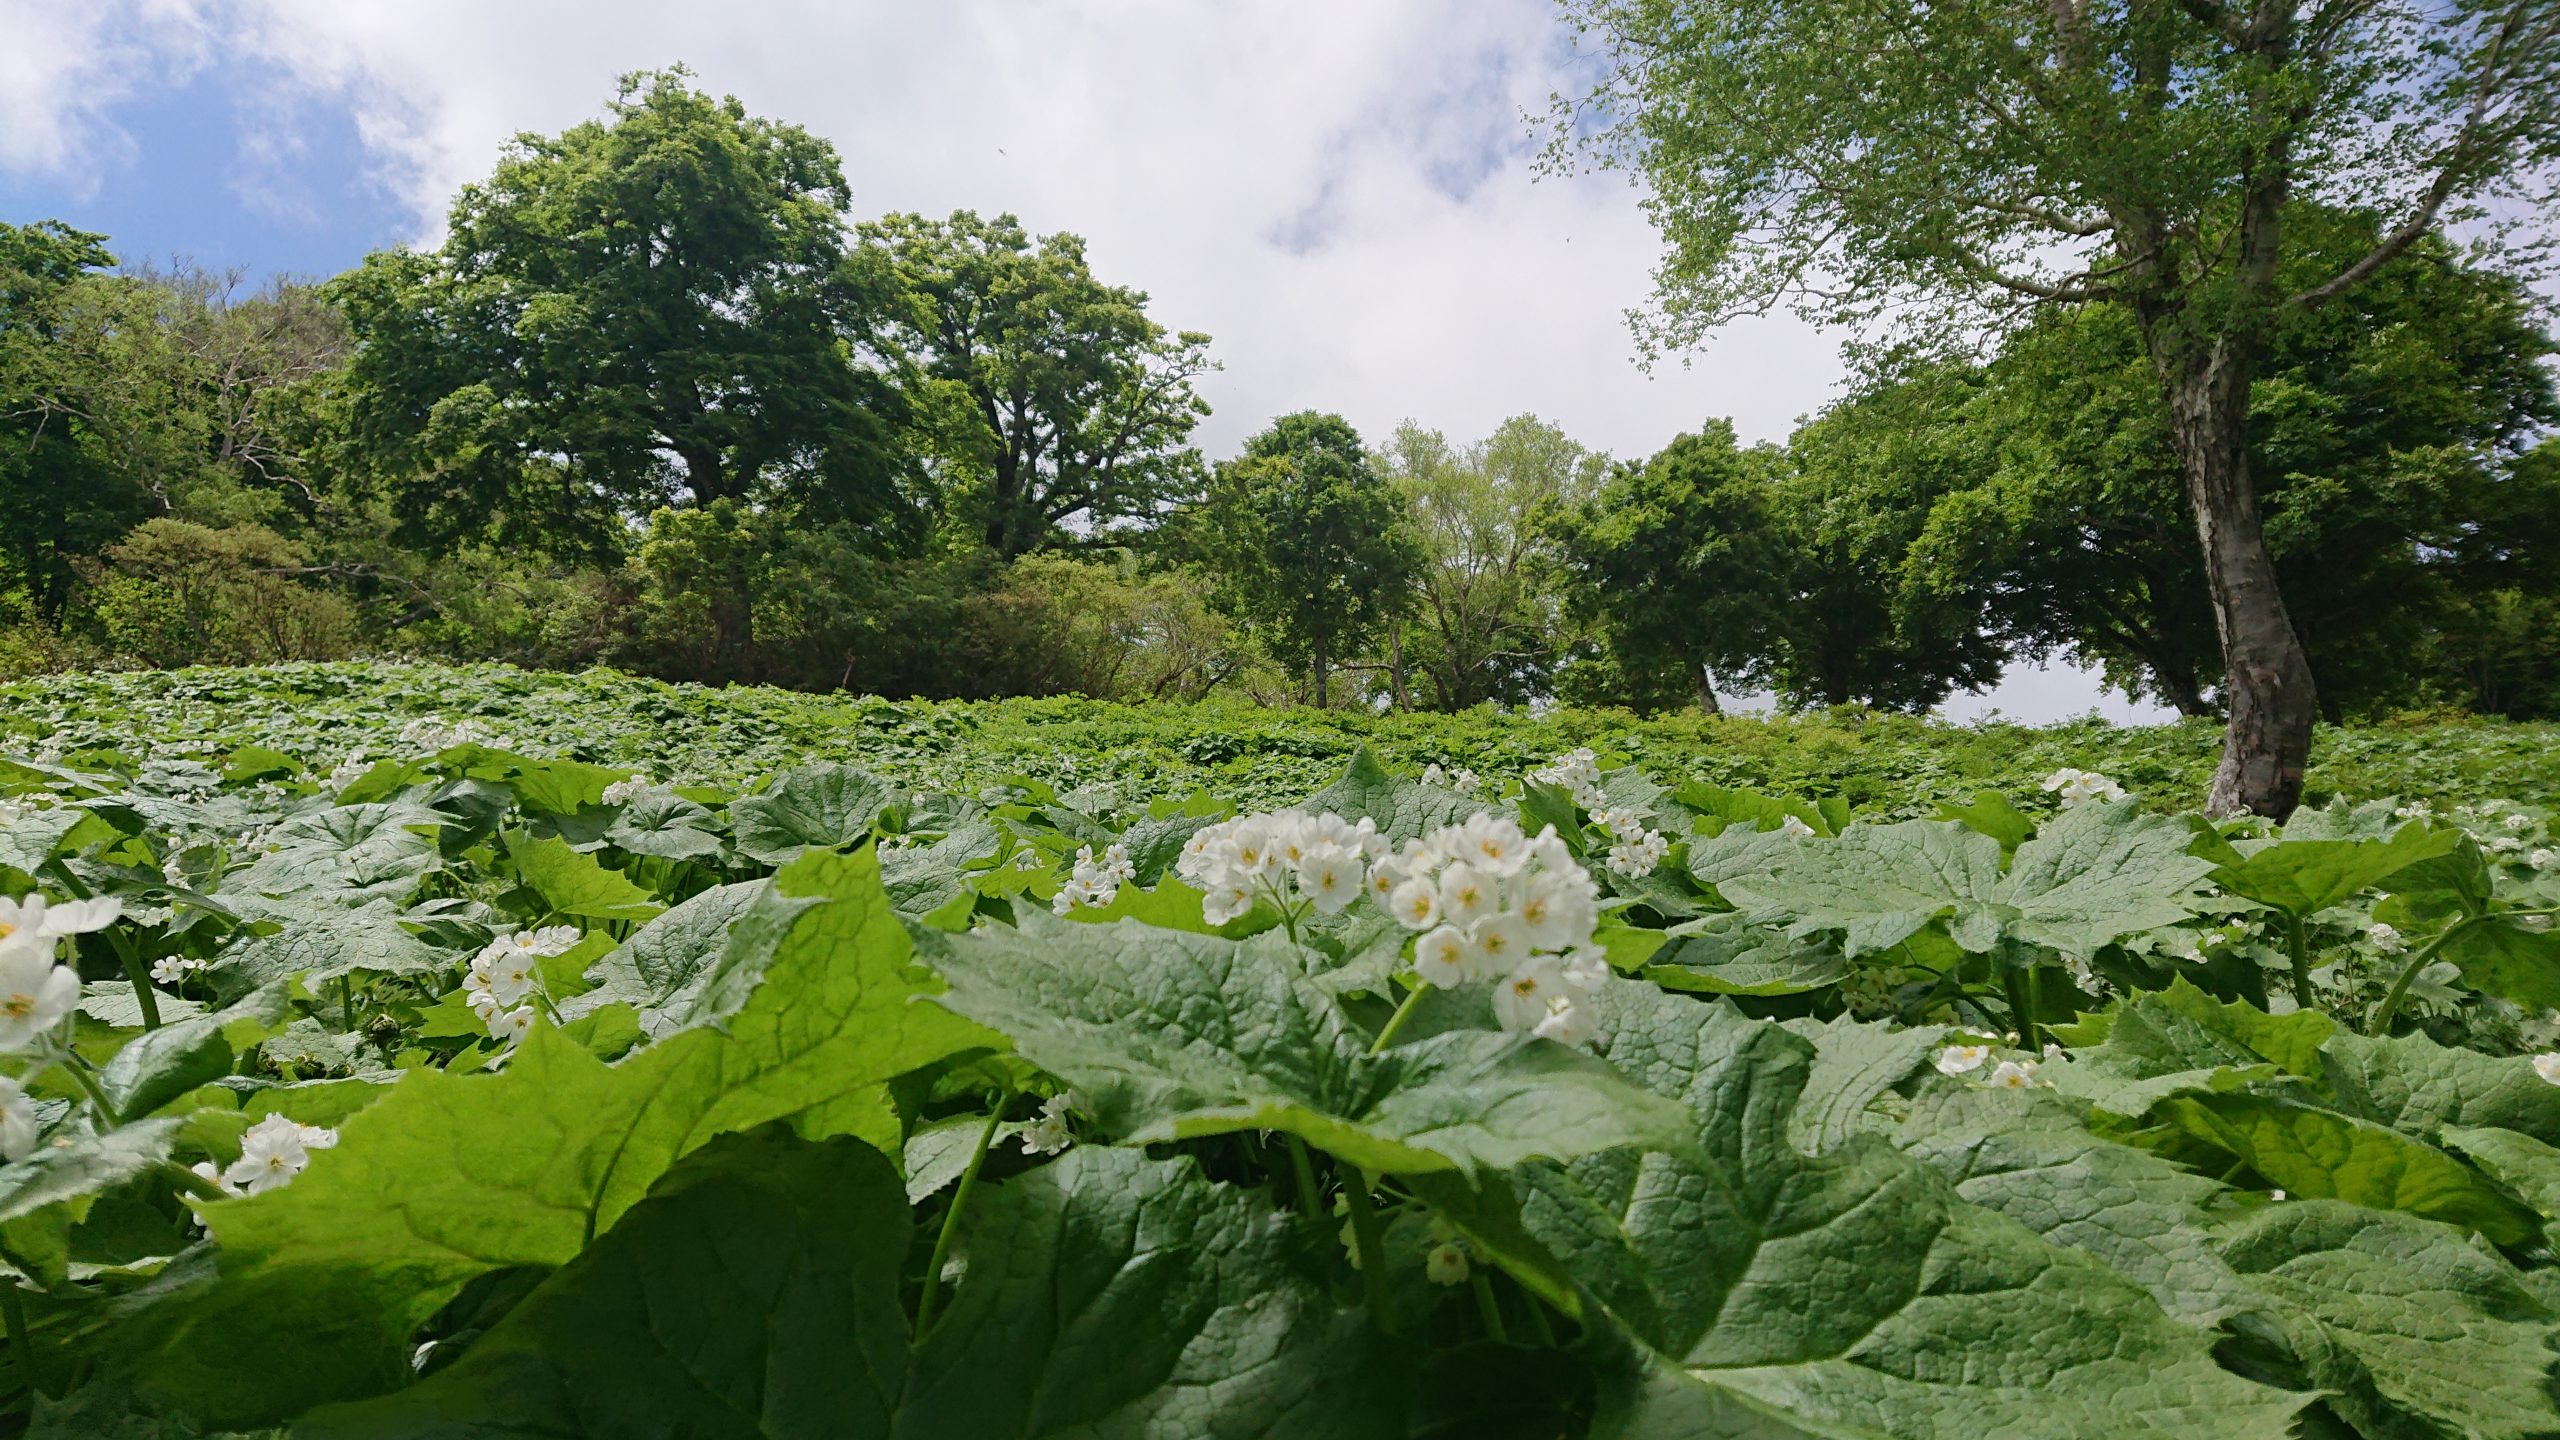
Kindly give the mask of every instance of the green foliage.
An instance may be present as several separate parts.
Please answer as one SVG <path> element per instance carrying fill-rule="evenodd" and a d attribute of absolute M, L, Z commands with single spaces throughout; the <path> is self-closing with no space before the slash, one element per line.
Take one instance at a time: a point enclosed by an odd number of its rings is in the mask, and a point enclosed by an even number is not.
<path fill-rule="evenodd" d="M 1409 933 L 1360 898 L 1337 914 L 1260 907 L 1213 934 L 1177 860 L 1225 805 L 1169 793 L 1185 743 L 1237 740 L 1238 710 L 1048 702 L 962 709 L 431 668 L 303 666 L 157 677 L 148 703 L 106 676 L 17 686 L 64 747 L 50 760 L 0 737 L 0 894 L 112 895 L 121 913 L 61 955 L 83 975 L 83 1013 L 13 1060 L 34 1141 L 0 1169 L 0 1282 L 13 1286 L 0 1397 L 44 1433 L 611 1434 L 1433 1435 L 1506 1418 L 1563 1437 L 1717 1433 L 1932 1437 L 1980 1426 L 2062 1436 L 2536 1434 L 2553 1428 L 2549 1229 L 2560 1178 L 2560 1090 L 2531 1055 L 2560 1031 L 2461 936 L 2529 937 L 2554 905 L 2542 812 L 2505 803 L 2405 822 L 2379 803 L 2307 813 L 2274 836 L 2017 786 L 1914 820 L 1624 766 L 1523 775 L 1515 752 L 1614 725 L 1616 748 L 1768 760 L 1858 742 L 1904 758 L 1969 735 L 2017 765 L 2020 735 L 1827 721 L 1405 718 L 1375 727 L 1391 748 L 1470 740 L 1471 793 L 1317 741 L 1358 736 L 1339 714 L 1300 716 L 1301 771 L 1333 782 L 1289 797 L 1405 840 L 1480 814 L 1548 825 L 1608 906 L 1590 1047 L 1497 1028 L 1488 979 L 1440 991 L 1406 979 Z M 2317 978 L 2310 1007 L 2262 1006 L 2284 952 L 2229 937 L 2252 914 L 2298 923 Z M 1001 769 L 1032 746 L 1069 761 L 1120 751 L 1147 793 L 1122 798 Z M 296 1134 L 283 1182 L 233 1197 L 209 1179 Z M 1613 850 L 1625 815 L 1674 839 L 1648 872 Z M 1062 890 L 1107 851 L 1129 861 L 1107 900 Z M 797 758 L 827 736 L 872 769 Z M 82 734 L 70 708 L 85 695 L 119 728 Z M 472 694 L 477 728 L 422 712 Z M 2407 930 L 2393 950 L 2358 928 L 2381 914 Z M 2429 976 L 2376 1008 L 2369 980 Z M 192 756 L 136 737 L 193 726 Z"/>

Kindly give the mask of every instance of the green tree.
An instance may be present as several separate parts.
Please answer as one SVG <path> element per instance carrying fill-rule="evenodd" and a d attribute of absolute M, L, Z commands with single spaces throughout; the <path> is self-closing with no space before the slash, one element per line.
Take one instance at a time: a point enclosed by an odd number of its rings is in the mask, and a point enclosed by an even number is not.
<path fill-rule="evenodd" d="M 1958 0 L 1917 8 L 1875 0 L 1740 4 L 1701 0 L 1567 0 L 1574 22 L 1602 47 L 1602 78 L 1588 95 L 1558 102 L 1552 158 L 1587 155 L 1637 172 L 1668 246 L 1650 342 L 1682 345 L 1728 317 L 1787 301 L 1826 319 L 1928 313 L 1923 301 L 1968 306 L 2116 301 L 2133 316 L 2163 404 L 2223 650 L 2229 723 L 2209 808 L 2285 815 L 2298 801 L 2316 702 L 2310 665 L 2281 593 L 2247 458 L 2249 392 L 2280 318 L 2350 293 L 2466 203 L 2499 199 L 2538 219 L 2560 166 L 2560 6 L 2549 0 Z M 2372 248 L 2299 287 L 2287 278 L 2289 202 L 2351 199 L 2392 217 Z"/>
<path fill-rule="evenodd" d="M 0 596 L 16 589 L 37 618 L 57 622 L 72 597 L 78 560 L 98 553 L 155 509 L 152 480 L 186 464 L 201 446 L 201 413 L 152 291 L 129 278 L 101 273 L 115 263 L 102 237 L 48 221 L 25 226 L 0 224 Z"/>
<path fill-rule="evenodd" d="M 1772 452 L 1740 448 L 1730 421 L 1717 420 L 1677 439 L 1642 465 L 1620 465 L 1560 525 L 1566 560 L 1575 581 L 1571 602 L 1582 617 L 1601 631 L 1614 664 L 1631 678 L 1653 670 L 1676 672 L 1698 704 L 1712 714 L 1719 709 L 1715 686 L 1751 683 L 1763 677 L 1787 577 L 1786 551 L 1773 519 L 1773 488 L 1780 462 Z"/>
<path fill-rule="evenodd" d="M 2249 466 L 2260 487 L 2270 553 L 2331 717 L 2412 702 L 2430 681 L 2429 641 L 2480 574 L 2464 557 L 2511 550 L 2535 522 L 2532 506 L 2517 504 L 2506 457 L 2560 412 L 2531 298 L 2513 278 L 2466 267 L 2446 245 L 2417 245 L 2334 305 L 2283 317 L 2251 395 Z M 2000 626 L 2025 644 L 2102 664 L 2121 687 L 2154 695 L 2188 714 L 2210 714 L 2219 656 L 2196 547 L 2182 531 L 2179 462 L 2159 410 L 2136 325 L 2118 306 L 2040 314 L 1966 388 L 1940 387 L 1940 405 L 1915 405 L 1917 428 L 1973 435 L 1975 477 L 1935 502 L 1912 576 L 1923 590 L 1993 586 Z M 2297 228 L 2328 227 L 2339 248 L 2359 253 L 2373 240 L 2370 219 L 2313 215 Z"/>
<path fill-rule="evenodd" d="M 1205 499 L 1190 516 L 1189 546 L 1216 574 L 1221 604 L 1260 630 L 1267 648 L 1282 664 L 1303 667 L 1314 704 L 1327 704 L 1332 670 L 1369 645 L 1410 601 L 1410 585 L 1422 558 L 1401 498 L 1378 472 L 1354 427 L 1337 415 L 1302 411 L 1281 417 L 1248 441 L 1242 456 L 1218 466 Z"/>
<path fill-rule="evenodd" d="M 628 523 L 670 503 L 788 501 L 815 515 L 886 520 L 903 505 L 900 397 L 874 353 L 875 332 L 895 293 L 881 267 L 846 249 L 843 217 L 851 198 L 832 147 L 798 127 L 749 116 L 736 100 L 711 98 L 680 69 L 625 76 L 608 117 L 552 136 L 519 135 L 487 182 L 466 186 L 452 208 L 447 241 L 433 252 L 381 251 L 327 287 L 350 321 L 358 349 L 345 381 L 349 457 L 386 490 L 413 538 L 440 546 L 482 535 L 570 552 L 618 553 Z"/>
<path fill-rule="evenodd" d="M 1091 273 L 1080 237 L 1062 233 L 1034 239 L 1010 214 L 986 219 L 963 209 L 944 222 L 905 213 L 863 225 L 862 236 L 886 256 L 908 298 L 897 333 L 929 380 L 918 415 L 954 517 L 1003 558 L 1068 540 L 1107 538 L 1126 527 L 1151 525 L 1199 492 L 1205 469 L 1189 437 L 1209 410 L 1192 383 L 1212 369 L 1203 333 L 1170 333 L 1148 316 L 1145 292 L 1102 284 Z"/>
<path fill-rule="evenodd" d="M 1782 549 L 1786 599 L 1776 607 L 1768 675 L 1781 694 L 1798 704 L 1843 704 L 1854 700 L 1889 709 L 1925 711 L 1957 690 L 1976 690 L 1996 682 L 2010 655 L 1989 614 L 1992 591 L 1987 585 L 1921 591 L 1907 582 L 1913 551 L 1934 501 L 1962 482 L 1974 437 L 1953 428 L 1914 423 L 1929 412 L 1933 387 L 1967 383 L 1960 373 L 1947 372 L 1901 385 L 1864 389 L 1798 428 L 1788 441 L 1788 472 L 1773 490 L 1773 519 Z"/>
<path fill-rule="evenodd" d="M 1376 457 L 1379 467 L 1406 502 L 1422 555 L 1415 583 L 1414 625 L 1391 635 L 1400 672 L 1408 664 L 1428 681 L 1436 708 L 1453 711 L 1489 701 L 1519 705 L 1547 692 L 1567 638 L 1560 599 L 1561 557 L 1556 521 L 1596 487 L 1607 462 L 1532 415 L 1507 419 L 1484 441 L 1461 448 L 1410 420 L 1400 425 Z M 1401 704 L 1404 687 L 1400 676 L 1395 687 Z"/>

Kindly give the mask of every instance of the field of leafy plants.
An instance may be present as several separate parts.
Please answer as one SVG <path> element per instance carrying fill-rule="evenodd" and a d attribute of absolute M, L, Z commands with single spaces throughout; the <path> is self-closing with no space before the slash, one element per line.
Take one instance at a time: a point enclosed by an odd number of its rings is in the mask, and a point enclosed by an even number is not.
<path fill-rule="evenodd" d="M 1516 741 L 1350 748 L 1321 783 L 1190 789 L 1188 771 L 947 770 L 972 742 L 928 743 L 965 711 L 845 701 L 841 736 L 785 702 L 490 670 L 323 667 L 20 684 L 0 748 L 0 1408 L 36 1436 L 585 1437 L 2535 1436 L 2559 1433 L 2560 867 L 2538 732 L 2484 729 L 2455 748 L 2530 757 L 2457 803 L 2435 783 L 2383 796 L 2361 733 L 2323 740 L 2359 779 L 2280 829 L 2186 816 L 2125 747 L 1959 791 L 1963 764 L 1850 795 L 1737 785 L 1712 745 L 1674 769 L 1666 734 L 1521 756 Z M 1059 705 L 1059 725 L 1153 721 Z M 625 698 L 580 715 L 581 686 Z"/>

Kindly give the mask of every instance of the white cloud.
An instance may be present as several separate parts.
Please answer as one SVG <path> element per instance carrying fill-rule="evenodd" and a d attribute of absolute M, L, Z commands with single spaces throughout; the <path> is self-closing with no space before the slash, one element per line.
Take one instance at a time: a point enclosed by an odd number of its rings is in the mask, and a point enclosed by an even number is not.
<path fill-rule="evenodd" d="M 184 78 L 207 58 L 207 32 L 193 0 L 124 0 L 115 4 L 64 3 L 60 0 L 0 0 L 0 113 L 0 169 L 96 184 L 96 175 L 129 153 L 131 141 L 108 119 L 110 111 L 145 86 Z"/>

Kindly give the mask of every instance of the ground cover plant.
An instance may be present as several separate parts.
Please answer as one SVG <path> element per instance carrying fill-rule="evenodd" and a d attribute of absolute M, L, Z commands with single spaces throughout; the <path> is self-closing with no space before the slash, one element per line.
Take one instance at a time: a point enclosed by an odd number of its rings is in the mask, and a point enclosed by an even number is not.
<path fill-rule="evenodd" d="M 0 774 L 0 1249 L 8 1411 L 38 1436 L 2515 1435 L 2560 1432 L 2551 1371 L 2560 1297 L 2548 1232 L 2560 1206 L 2560 860 L 2546 788 L 2338 800 L 2286 823 L 2202 821 L 2137 778 L 2076 765 L 1934 801 L 1914 782 L 1872 801 L 1752 787 L 1589 750 L 1348 756 L 1286 800 L 979 770 L 945 786 L 883 772 L 967 753 L 965 744 L 781 764 L 816 702 L 649 688 L 599 721 L 572 702 L 630 682 L 391 667 L 181 674 L 112 730 L 123 678 L 22 685 Z M 1168 725 L 1165 716 L 1095 709 L 1074 724 Z M 902 723 L 959 727 L 962 711 L 896 708 Z"/>

